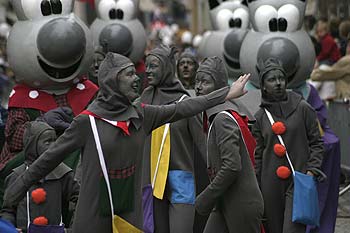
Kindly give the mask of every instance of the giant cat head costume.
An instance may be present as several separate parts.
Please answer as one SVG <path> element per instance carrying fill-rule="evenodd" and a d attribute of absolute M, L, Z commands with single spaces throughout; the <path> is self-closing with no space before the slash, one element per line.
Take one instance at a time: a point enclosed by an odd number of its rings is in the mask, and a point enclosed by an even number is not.
<path fill-rule="evenodd" d="M 92 62 L 93 52 L 92 37 L 87 26 L 72 13 L 74 2 L 73 0 L 11 0 L 12 5 L 19 20 L 14 25 L 10 33 L 7 46 L 9 62 L 16 76 L 16 82 L 51 93 L 60 94 L 67 92 L 73 84 L 79 82 L 82 74 L 86 73 Z"/>
<path fill-rule="evenodd" d="M 147 39 L 144 27 L 137 18 L 139 0 L 95 0 L 95 6 L 97 13 L 97 17 L 90 27 L 93 35 L 95 46 L 100 46 L 106 52 L 113 52 L 121 54 L 130 58 L 135 64 L 143 58 Z"/>
<path fill-rule="evenodd" d="M 203 58 L 205 57 L 218 56 L 223 59 L 230 78 L 237 78 L 242 73 L 240 66 L 239 57 L 241 45 L 245 36 L 248 31 L 249 23 L 249 15 L 247 6 L 245 1 L 238 0 L 224 1 L 220 2 L 216 0 L 209 0 L 210 14 L 211 21 L 214 30 L 206 34 L 200 44 L 198 50 L 198 55 Z"/>
<path fill-rule="evenodd" d="M 315 53 L 313 45 L 309 36 L 302 28 L 306 5 L 306 0 L 248 0 L 248 5 L 250 16 L 250 21 L 252 25 L 252 29 L 247 34 L 243 42 L 240 53 L 240 59 L 242 70 L 247 73 L 251 73 L 250 83 L 256 88 L 259 88 L 259 79 L 256 67 L 259 59 L 265 60 L 270 57 L 275 57 L 282 61 L 284 69 L 288 77 L 288 88 L 294 89 L 303 84 L 312 72 L 315 60 Z"/>

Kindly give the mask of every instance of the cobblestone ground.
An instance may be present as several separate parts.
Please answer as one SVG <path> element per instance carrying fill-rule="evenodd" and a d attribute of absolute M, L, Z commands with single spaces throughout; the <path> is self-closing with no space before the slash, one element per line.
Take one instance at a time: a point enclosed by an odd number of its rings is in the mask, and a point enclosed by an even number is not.
<path fill-rule="evenodd" d="M 336 225 L 335 229 L 335 233 L 350 233 L 350 191 L 349 191 L 340 197 L 339 198 L 339 203 L 337 217 Z"/>

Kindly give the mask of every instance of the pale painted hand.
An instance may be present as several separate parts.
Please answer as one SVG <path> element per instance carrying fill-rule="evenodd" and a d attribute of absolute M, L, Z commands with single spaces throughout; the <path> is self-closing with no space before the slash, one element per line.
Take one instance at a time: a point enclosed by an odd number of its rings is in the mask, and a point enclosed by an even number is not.
<path fill-rule="evenodd" d="M 225 100 L 233 99 L 236 98 L 240 97 L 244 95 L 249 91 L 245 90 L 245 86 L 250 77 L 250 74 L 245 74 L 241 76 L 240 76 L 238 80 L 234 82 L 235 83 L 231 85 L 229 93 L 227 95 Z"/>

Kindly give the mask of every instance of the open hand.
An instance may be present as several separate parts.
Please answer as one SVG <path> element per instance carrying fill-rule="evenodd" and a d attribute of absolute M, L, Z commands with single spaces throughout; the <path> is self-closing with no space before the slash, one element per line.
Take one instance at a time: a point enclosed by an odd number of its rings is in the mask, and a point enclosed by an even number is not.
<path fill-rule="evenodd" d="M 237 98 L 242 96 L 248 92 L 248 91 L 244 89 L 246 84 L 250 77 L 250 74 L 245 74 L 241 76 L 240 76 L 238 80 L 231 85 L 229 93 L 227 95 L 225 100 L 227 100 Z"/>

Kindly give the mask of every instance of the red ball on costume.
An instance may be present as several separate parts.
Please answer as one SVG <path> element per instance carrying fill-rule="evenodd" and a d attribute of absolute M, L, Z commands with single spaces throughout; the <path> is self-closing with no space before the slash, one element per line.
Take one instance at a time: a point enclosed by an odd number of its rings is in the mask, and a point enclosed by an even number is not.
<path fill-rule="evenodd" d="M 283 179 L 287 179 L 291 174 L 291 172 L 289 168 L 285 166 L 281 166 L 277 168 L 276 173 L 279 178 Z"/>
<path fill-rule="evenodd" d="M 31 196 L 34 203 L 38 204 L 38 205 L 46 201 L 46 191 L 42 188 L 38 188 L 36 189 L 31 192 Z"/>
<path fill-rule="evenodd" d="M 286 149 L 283 145 L 279 144 L 275 144 L 274 147 L 274 152 L 277 156 L 282 157 L 286 154 Z"/>
<path fill-rule="evenodd" d="M 48 225 L 48 219 L 46 217 L 42 216 L 35 218 L 33 221 L 34 224 L 37 225 Z"/>
<path fill-rule="evenodd" d="M 277 135 L 281 135 L 285 133 L 286 131 L 286 127 L 283 122 L 277 121 L 279 122 L 275 122 L 272 126 L 272 129 L 275 134 Z"/>

